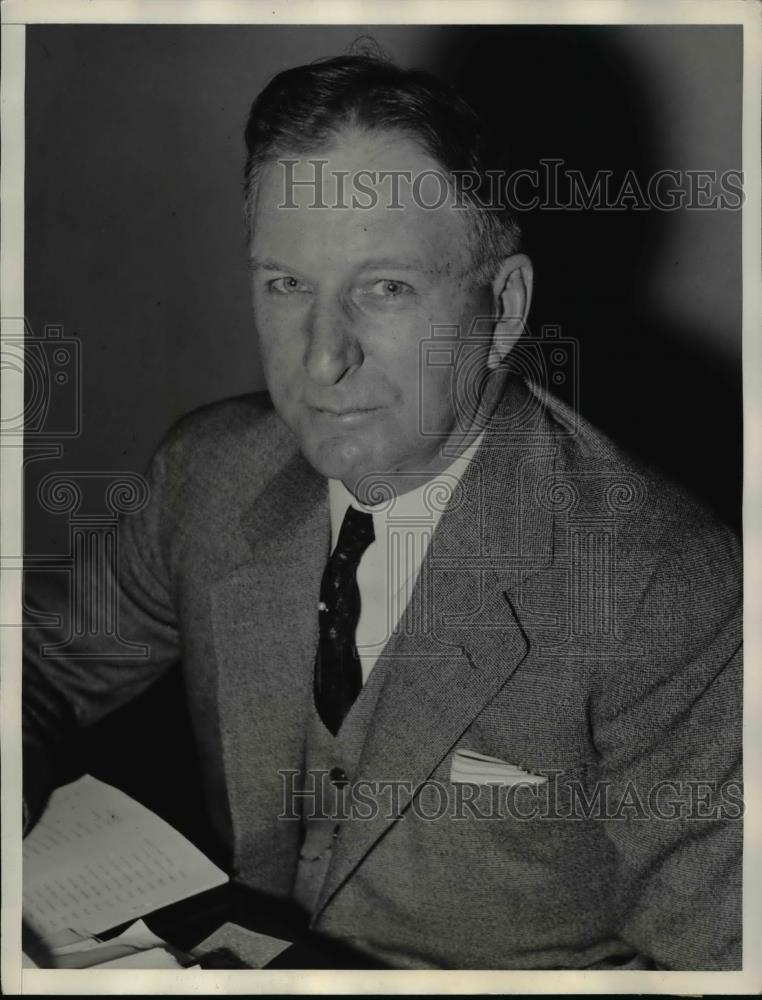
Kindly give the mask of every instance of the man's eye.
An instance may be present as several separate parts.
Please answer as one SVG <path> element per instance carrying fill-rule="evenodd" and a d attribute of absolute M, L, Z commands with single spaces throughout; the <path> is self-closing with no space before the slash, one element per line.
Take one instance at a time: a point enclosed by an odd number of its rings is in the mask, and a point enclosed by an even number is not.
<path fill-rule="evenodd" d="M 386 298 L 396 298 L 413 292 L 413 290 L 411 286 L 404 282 L 392 279 L 384 279 L 374 283 L 370 288 L 371 293 Z"/>
<path fill-rule="evenodd" d="M 293 293 L 307 291 L 307 286 L 302 282 L 295 278 L 290 276 L 286 276 L 268 281 L 268 288 L 272 291 L 282 294 L 291 294 Z"/>

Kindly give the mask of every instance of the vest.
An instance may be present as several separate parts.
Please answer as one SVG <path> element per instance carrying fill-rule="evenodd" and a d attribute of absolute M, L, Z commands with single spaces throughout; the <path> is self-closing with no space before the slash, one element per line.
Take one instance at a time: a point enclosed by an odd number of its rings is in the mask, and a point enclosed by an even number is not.
<path fill-rule="evenodd" d="M 356 778 L 362 751 L 378 698 L 384 686 L 388 671 L 382 655 L 378 660 L 336 735 L 332 735 L 320 719 L 313 701 L 309 715 L 305 748 L 305 768 L 302 788 L 301 811 L 304 832 L 292 897 L 310 916 L 313 912 L 332 858 L 334 844 L 344 823 L 363 822 L 362 818 L 353 818 L 348 787 Z"/>

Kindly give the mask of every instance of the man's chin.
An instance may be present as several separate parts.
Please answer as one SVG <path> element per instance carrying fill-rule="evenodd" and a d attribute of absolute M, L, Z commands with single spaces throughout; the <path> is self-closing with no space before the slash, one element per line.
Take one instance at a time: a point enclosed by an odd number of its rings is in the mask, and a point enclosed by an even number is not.
<path fill-rule="evenodd" d="M 330 479 L 341 480 L 352 492 L 356 492 L 356 485 L 365 477 L 377 471 L 378 465 L 373 460 L 372 452 L 358 443 L 343 441 L 339 443 L 333 441 L 329 442 L 306 442 L 302 450 L 306 459 L 318 473 Z"/>
<path fill-rule="evenodd" d="M 421 478 L 438 471 L 441 460 L 436 449 L 430 454 L 420 455 L 417 464 L 405 463 L 400 453 L 383 446 L 383 442 L 371 440 L 366 436 L 344 435 L 318 436 L 314 432 L 301 435 L 301 450 L 307 461 L 321 476 L 343 482 L 347 489 L 362 502 L 371 505 L 382 502 L 395 493 L 406 492 Z"/>

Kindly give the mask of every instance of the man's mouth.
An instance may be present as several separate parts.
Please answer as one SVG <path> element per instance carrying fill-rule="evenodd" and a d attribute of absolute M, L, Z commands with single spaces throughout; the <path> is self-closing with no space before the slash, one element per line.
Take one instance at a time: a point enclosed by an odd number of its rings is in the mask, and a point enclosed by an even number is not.
<path fill-rule="evenodd" d="M 377 412 L 379 407 L 350 407 L 339 409 L 319 407 L 311 407 L 314 413 L 331 420 L 345 422 L 350 422 L 356 420 L 360 420 L 369 415 Z"/>

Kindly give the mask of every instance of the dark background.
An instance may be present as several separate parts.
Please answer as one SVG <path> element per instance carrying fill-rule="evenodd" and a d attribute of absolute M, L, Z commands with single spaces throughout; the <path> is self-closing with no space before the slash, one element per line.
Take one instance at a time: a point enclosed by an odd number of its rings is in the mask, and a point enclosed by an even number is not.
<path fill-rule="evenodd" d="M 68 543 L 66 518 L 43 511 L 36 498 L 37 483 L 51 471 L 140 471 L 175 418 L 200 404 L 263 386 L 249 304 L 240 198 L 245 120 L 251 100 L 272 75 L 290 66 L 343 52 L 360 35 L 372 35 L 400 64 L 431 69 L 460 86 L 496 131 L 509 169 L 536 167 L 542 158 L 562 159 L 591 179 L 598 169 L 611 169 L 619 179 L 631 167 L 644 182 L 657 170 L 741 169 L 742 29 L 732 26 L 503 27 L 391 26 L 35 26 L 27 28 L 26 145 L 26 315 L 35 338 L 51 323 L 80 341 L 81 432 L 63 439 L 63 455 L 27 464 L 25 546 L 30 556 L 66 555 Z M 551 324 L 579 343 L 579 409 L 618 440 L 692 488 L 734 526 L 740 520 L 741 422 L 741 214 L 733 211 L 545 211 L 524 212 L 523 220 L 538 275 L 530 330 Z M 195 772 L 178 678 L 172 675 L 138 704 L 88 734 L 79 764 L 134 791 L 182 825 L 195 813 Z M 54 389 L 46 425 L 52 436 L 65 425 L 73 396 Z M 163 782 L 169 772 L 176 775 L 169 798 Z"/>

